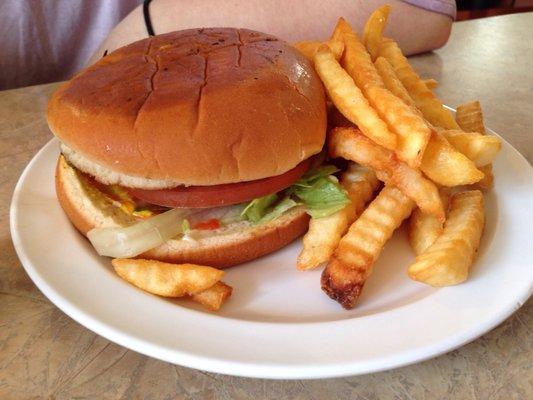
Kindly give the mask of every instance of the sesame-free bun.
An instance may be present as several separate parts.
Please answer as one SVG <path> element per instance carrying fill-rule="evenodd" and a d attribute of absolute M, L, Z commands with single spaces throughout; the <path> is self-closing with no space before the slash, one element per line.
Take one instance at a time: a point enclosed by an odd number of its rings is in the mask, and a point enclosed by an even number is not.
<path fill-rule="evenodd" d="M 194 263 L 223 268 L 242 263 L 275 251 L 302 235 L 308 228 L 309 217 L 302 208 L 298 207 L 269 222 L 256 225 L 245 222 L 236 227 L 217 230 L 214 234 L 191 241 L 173 239 L 160 246 L 140 255 L 138 257 L 176 263 Z M 114 204 L 96 188 L 78 171 L 67 163 L 64 157 L 60 155 L 56 169 L 56 191 L 60 204 L 73 225 L 85 236 L 90 229 L 97 227 L 126 227 L 135 221 L 133 217 Z"/>
<path fill-rule="evenodd" d="M 47 116 L 51 131 L 77 156 L 75 165 L 83 170 L 85 165 L 92 165 L 92 172 L 98 180 L 111 184 L 110 175 L 126 186 L 151 189 L 181 185 L 211 185 L 254 180 L 282 174 L 323 149 L 326 127 L 326 106 L 323 86 L 309 61 L 292 46 L 270 35 L 243 29 L 215 28 L 178 31 L 141 40 L 112 52 L 59 87 L 50 99 Z"/>

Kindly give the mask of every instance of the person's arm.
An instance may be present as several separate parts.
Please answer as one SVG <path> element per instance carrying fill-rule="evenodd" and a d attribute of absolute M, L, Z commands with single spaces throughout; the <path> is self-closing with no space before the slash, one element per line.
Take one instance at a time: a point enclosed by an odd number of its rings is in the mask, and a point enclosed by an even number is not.
<path fill-rule="evenodd" d="M 368 16 L 379 6 L 387 3 L 392 6 L 388 27 L 385 33 L 398 41 L 403 50 L 407 55 L 419 53 L 438 48 L 445 44 L 450 34 L 452 19 L 445 15 L 425 10 L 398 0 L 381 1 L 377 0 L 245 0 L 194 0 L 153 0 L 150 6 L 150 14 L 155 33 L 159 34 L 177 30 L 201 27 L 238 27 L 256 30 L 272 34 L 290 42 L 315 39 L 326 39 L 331 33 L 339 16 L 343 16 L 360 32 Z M 147 37 L 141 4 L 117 25 L 91 59 L 91 64 L 102 56 L 106 50 L 109 52 L 127 44 Z"/>

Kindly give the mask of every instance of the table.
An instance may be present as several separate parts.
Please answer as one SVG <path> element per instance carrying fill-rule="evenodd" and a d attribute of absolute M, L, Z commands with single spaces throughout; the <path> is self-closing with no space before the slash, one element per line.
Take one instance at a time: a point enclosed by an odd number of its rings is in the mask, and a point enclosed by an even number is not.
<path fill-rule="evenodd" d="M 533 300 L 528 301 L 519 311 L 494 330 L 460 349 L 428 361 L 386 372 L 346 378 L 304 381 L 272 381 L 224 376 L 171 365 L 136 353 L 97 336 L 62 313 L 41 294 L 22 269 L 11 242 L 8 226 L 9 204 L 14 187 L 21 171 L 38 150 L 52 137 L 43 118 L 47 100 L 56 83 L 0 92 L 0 399 L 52 398 L 56 399 L 181 398 L 186 399 L 329 399 L 333 398 L 382 399 L 524 399 L 533 397 L 531 373 L 533 362 Z M 533 64 L 533 13 L 528 13 L 457 23 L 454 27 L 451 39 L 445 47 L 431 54 L 414 57 L 411 61 L 424 77 L 435 77 L 439 82 L 438 94 L 446 104 L 454 105 L 473 99 L 482 99 L 487 124 L 505 137 L 531 162 L 533 142 L 530 134 L 533 124 L 533 77 L 530 69 Z"/>

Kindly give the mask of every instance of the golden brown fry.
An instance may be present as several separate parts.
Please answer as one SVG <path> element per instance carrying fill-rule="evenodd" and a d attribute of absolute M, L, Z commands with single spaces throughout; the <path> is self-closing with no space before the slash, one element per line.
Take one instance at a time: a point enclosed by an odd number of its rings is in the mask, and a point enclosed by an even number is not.
<path fill-rule="evenodd" d="M 316 40 L 313 40 L 309 41 L 300 41 L 293 44 L 293 46 L 297 48 L 301 53 L 305 55 L 306 58 L 313 62 L 315 53 L 319 46 L 322 45 L 322 42 Z"/>
<path fill-rule="evenodd" d="M 423 155 L 431 136 L 431 130 L 427 123 L 416 111 L 386 89 L 377 87 L 369 87 L 366 91 L 371 103 L 382 117 L 397 135 L 397 147 L 395 152 L 400 159 L 404 161 L 413 168 L 419 167 L 422 161 Z"/>
<path fill-rule="evenodd" d="M 154 260 L 134 259 L 113 259 L 112 264 L 117 274 L 130 283 L 148 292 L 162 296 L 169 297 L 178 297 L 195 294 L 211 287 L 221 279 L 224 272 L 215 268 L 191 264 L 174 264 L 166 263 Z"/>
<path fill-rule="evenodd" d="M 327 217 L 310 219 L 309 230 L 303 238 L 303 247 L 298 257 L 297 266 L 298 270 L 306 270 L 314 268 L 329 260 L 341 238 L 368 201 L 372 198 L 374 191 L 379 187 L 379 181 L 372 170 L 352 163 L 347 170 L 341 177 L 340 182 L 347 192 L 351 200 L 351 204 L 349 204 L 343 209 L 334 214 Z"/>
<path fill-rule="evenodd" d="M 362 132 L 377 143 L 388 149 L 394 149 L 396 146 L 396 135 L 389 130 L 386 124 L 378 115 L 368 102 L 347 72 L 342 68 L 327 45 L 321 45 L 315 55 L 315 68 L 321 79 L 331 99 L 339 111 L 347 118 L 354 123 L 358 125 Z"/>
<path fill-rule="evenodd" d="M 340 20 L 336 25 L 332 35 L 330 39 L 326 43 L 329 47 L 334 55 L 336 60 L 338 61 L 342 58 L 345 46 L 342 36 L 342 29 L 340 24 Z"/>
<path fill-rule="evenodd" d="M 399 98 L 406 104 L 412 107 L 416 107 L 415 103 L 401 82 L 397 77 L 390 63 L 383 57 L 378 57 L 374 63 L 378 72 L 382 79 L 384 83 L 386 88 L 392 93 Z"/>
<path fill-rule="evenodd" d="M 470 184 L 477 182 L 483 178 L 483 173 L 475 166 L 474 162 L 453 147 L 441 134 L 434 131 L 426 148 L 420 168 L 431 180 L 438 184 L 449 187 L 454 186 Z"/>
<path fill-rule="evenodd" d="M 386 58 L 393 67 L 397 76 L 409 93 L 424 116 L 431 124 L 447 129 L 460 129 L 452 115 L 443 105 L 430 89 L 429 90 L 423 81 L 410 65 L 396 42 L 388 38 L 384 38 L 381 43 L 380 51 L 380 55 Z"/>
<path fill-rule="evenodd" d="M 483 116 L 480 103 L 479 101 L 475 101 L 468 103 L 464 104 L 457 107 L 456 116 L 456 120 L 458 124 L 464 131 L 471 132 L 477 132 L 482 134 L 486 134 L 485 127 L 483 121 Z"/>
<path fill-rule="evenodd" d="M 337 25 L 338 30 L 341 32 L 343 40 L 345 44 L 344 55 L 342 61 L 342 65 L 348 73 L 353 79 L 357 86 L 364 92 L 367 87 L 377 86 L 378 87 L 384 87 L 384 83 L 376 70 L 368 53 L 355 32 L 344 18 L 340 18 Z"/>
<path fill-rule="evenodd" d="M 386 26 L 390 10 L 390 5 L 383 5 L 375 10 L 371 15 L 365 24 L 363 36 L 363 42 L 367 50 L 371 56 L 372 60 L 376 60 L 379 53 L 383 32 Z"/>
<path fill-rule="evenodd" d="M 329 152 L 332 157 L 342 157 L 374 169 L 379 179 L 384 181 L 388 184 L 396 186 L 417 203 L 424 212 L 435 215 L 440 220 L 444 220 L 444 211 L 438 191 L 434 183 L 424 178 L 420 172 L 401 161 L 390 151 L 377 145 L 361 134 L 357 128 L 340 127 L 334 129 L 330 132 L 328 144 Z"/>
<path fill-rule="evenodd" d="M 479 101 L 476 101 L 464 104 L 457 107 L 456 119 L 463 130 L 477 132 L 484 135 L 486 132 L 483 120 L 483 115 Z M 487 164 L 479 168 L 484 174 L 484 178 L 472 185 L 472 188 L 487 191 L 493 188 L 494 184 L 494 177 L 492 164 Z"/>
<path fill-rule="evenodd" d="M 483 196 L 480 191 L 475 190 L 455 194 L 451 200 L 449 216 L 445 224 L 443 233 L 427 250 L 418 256 L 415 261 L 408 269 L 409 276 L 413 279 L 434 286 L 447 286 L 461 283 L 467 279 L 469 269 L 473 262 L 480 240 L 484 226 L 484 213 Z"/>
<path fill-rule="evenodd" d="M 490 135 L 486 135 L 476 132 L 466 132 L 454 130 L 442 131 L 443 135 L 453 147 L 473 161 L 477 167 L 485 166 L 493 162 L 501 148 L 501 141 L 498 137 Z"/>
<path fill-rule="evenodd" d="M 420 164 L 425 148 L 429 140 L 431 133 L 430 127 L 420 114 L 386 89 L 385 85 L 365 48 L 347 22 L 341 19 L 338 24 L 343 33 L 345 45 L 345 51 L 343 59 L 343 65 L 356 84 L 362 91 L 372 106 L 377 110 L 378 114 L 387 124 L 392 131 L 397 134 L 397 145 L 395 152 L 401 160 L 405 161 L 410 167 L 417 168 Z"/>
<path fill-rule="evenodd" d="M 232 294 L 232 287 L 228 285 L 223 282 L 219 281 L 209 288 L 200 292 L 191 295 L 190 298 L 194 301 L 202 305 L 208 309 L 212 311 L 218 311 L 221 307 Z"/>
<path fill-rule="evenodd" d="M 492 163 L 487 165 L 482 167 L 480 167 L 480 169 L 484 174 L 484 178 L 472 185 L 472 189 L 477 189 L 485 191 L 491 190 L 494 186 L 494 179 Z"/>
<path fill-rule="evenodd" d="M 409 220 L 408 231 L 408 235 L 411 246 L 416 254 L 420 254 L 433 244 L 437 238 L 441 235 L 443 231 L 444 221 L 439 220 L 433 215 L 423 213 L 418 207 L 413 212 Z M 441 188 L 440 193 L 444 208 L 447 209 L 450 195 L 448 188 Z"/>
<path fill-rule="evenodd" d="M 395 230 L 412 211 L 414 203 L 397 188 L 390 186 L 385 186 L 379 194 L 369 205 L 357 220 L 353 223 L 348 232 L 341 240 L 332 258 L 323 272 L 321 279 L 322 289 L 333 299 L 339 302 L 345 309 L 352 309 L 364 286 L 383 247 Z"/>
<path fill-rule="evenodd" d="M 433 90 L 438 86 L 438 82 L 434 79 L 430 78 L 431 79 L 424 79 L 422 80 L 424 84 L 425 84 L 428 89 Z"/>

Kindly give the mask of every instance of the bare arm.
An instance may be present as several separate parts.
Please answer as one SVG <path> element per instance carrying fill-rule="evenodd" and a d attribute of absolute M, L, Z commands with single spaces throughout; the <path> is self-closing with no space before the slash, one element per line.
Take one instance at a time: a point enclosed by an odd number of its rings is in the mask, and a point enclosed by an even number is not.
<path fill-rule="evenodd" d="M 339 16 L 344 16 L 359 32 L 372 11 L 380 5 L 387 3 L 393 5 L 386 34 L 397 40 L 406 54 L 414 54 L 438 48 L 445 44 L 449 36 L 452 22 L 447 16 L 432 12 L 395 0 L 325 0 L 321 1 L 311 0 L 194 0 L 154 0 L 150 5 L 150 13 L 155 33 L 159 34 L 177 30 L 200 27 L 241 27 L 271 33 L 290 42 L 302 40 L 321 39 L 328 38 Z M 126 44 L 148 37 L 140 5 L 117 25 L 91 59 L 91 64 L 102 56 L 105 50 L 110 52 Z"/>

